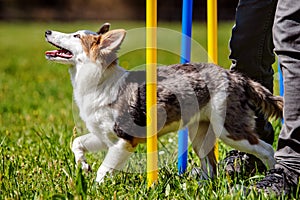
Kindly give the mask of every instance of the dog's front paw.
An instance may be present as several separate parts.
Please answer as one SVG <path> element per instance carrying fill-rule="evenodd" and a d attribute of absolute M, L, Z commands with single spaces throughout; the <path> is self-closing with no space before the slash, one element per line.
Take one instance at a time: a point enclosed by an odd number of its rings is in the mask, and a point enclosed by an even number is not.
<path fill-rule="evenodd" d="M 111 168 L 107 167 L 103 165 L 101 165 L 98 170 L 97 172 L 97 176 L 95 181 L 99 183 L 105 182 L 104 181 L 104 179 L 106 175 L 110 175 L 112 174 L 114 170 Z"/>
<path fill-rule="evenodd" d="M 87 162 L 83 161 L 81 163 L 81 167 L 84 171 L 88 173 L 88 172 L 92 172 L 92 170 L 90 166 Z"/>
<path fill-rule="evenodd" d="M 104 179 L 107 174 L 108 173 L 101 173 L 100 171 L 100 174 L 98 169 L 96 180 L 95 181 L 100 184 L 104 182 Z"/>
<path fill-rule="evenodd" d="M 95 181 L 100 184 L 104 182 L 105 175 L 98 175 L 98 173 Z"/>

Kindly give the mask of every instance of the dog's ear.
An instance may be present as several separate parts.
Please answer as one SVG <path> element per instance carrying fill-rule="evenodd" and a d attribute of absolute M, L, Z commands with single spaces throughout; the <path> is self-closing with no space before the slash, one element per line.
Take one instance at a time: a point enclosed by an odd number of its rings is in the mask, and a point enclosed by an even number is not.
<path fill-rule="evenodd" d="M 111 50 L 118 50 L 125 37 L 126 33 L 127 32 L 123 29 L 118 29 L 107 32 L 103 35 L 102 36 L 100 46 L 101 44 L 101 48 Z"/>
<path fill-rule="evenodd" d="M 109 31 L 110 25 L 110 23 L 104 23 L 100 28 L 98 32 L 96 33 L 100 35 L 101 34 L 103 34 Z"/>

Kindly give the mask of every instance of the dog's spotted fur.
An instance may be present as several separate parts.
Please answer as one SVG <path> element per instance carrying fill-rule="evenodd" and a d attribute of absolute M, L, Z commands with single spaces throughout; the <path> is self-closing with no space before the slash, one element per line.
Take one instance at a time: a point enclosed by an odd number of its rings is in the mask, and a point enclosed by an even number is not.
<path fill-rule="evenodd" d="M 262 109 L 262 112 L 266 114 L 266 117 L 282 117 L 282 99 L 273 95 L 259 84 L 237 73 L 233 73 L 220 68 L 213 64 L 201 63 L 195 64 L 180 64 L 163 67 L 158 67 L 158 84 L 157 88 L 158 92 L 157 97 L 158 114 L 158 130 L 176 121 L 183 120 L 183 126 L 188 125 L 190 119 L 198 113 L 210 100 L 210 93 L 215 93 L 219 86 L 225 79 L 229 80 L 227 90 L 227 97 L 226 116 L 224 126 L 231 134 L 227 137 L 237 140 L 247 139 L 250 144 L 258 144 L 258 138 L 253 129 L 255 128 L 254 113 L 255 109 Z M 136 137 L 142 138 L 146 138 L 146 96 L 145 71 L 133 71 L 126 78 L 126 83 L 122 89 L 120 96 L 121 100 L 112 105 L 123 111 L 121 115 L 119 115 L 115 124 L 114 130 L 118 136 L 129 141 Z M 187 109 L 180 111 L 183 105 L 187 107 L 192 100 L 197 100 L 197 105 L 200 109 Z M 182 93 L 183 90 L 190 90 L 191 99 L 187 96 L 188 92 Z M 204 82 L 206 80 L 214 80 L 213 84 Z M 167 120 L 159 119 L 161 117 L 166 117 Z M 174 88 L 178 88 L 177 93 Z M 181 103 L 177 100 L 181 98 Z M 188 85 L 187 89 L 184 85 Z M 172 74 L 172 79 L 169 74 Z"/>
<path fill-rule="evenodd" d="M 199 157 L 205 177 L 213 176 L 215 172 L 216 161 L 213 151 L 216 138 L 220 138 L 225 143 L 243 151 L 253 154 L 263 160 L 271 169 L 275 163 L 272 146 L 259 139 L 255 131 L 255 111 L 260 110 L 267 117 L 282 117 L 282 98 L 274 96 L 261 85 L 237 73 L 230 72 L 214 64 L 198 63 L 196 64 L 180 64 L 158 67 L 157 86 L 158 136 L 180 129 L 185 126 L 189 127 L 189 136 L 192 142 L 193 148 Z M 84 169 L 90 169 L 84 156 L 85 151 L 98 151 L 102 149 L 108 149 L 107 155 L 97 173 L 97 181 L 102 181 L 106 174 L 116 169 L 120 169 L 139 143 L 145 142 L 146 134 L 146 88 L 144 71 L 126 71 L 117 65 L 117 52 L 125 36 L 125 30 L 118 30 L 108 31 L 109 25 L 105 24 L 97 33 L 89 31 L 79 31 L 73 34 L 66 34 L 57 32 L 47 31 L 46 38 L 49 42 L 64 49 L 62 50 L 46 52 L 46 57 L 57 62 L 68 63 L 74 65 L 70 69 L 75 98 L 80 110 L 80 116 L 85 122 L 90 133 L 75 139 L 72 148 L 77 162 L 81 163 Z"/>

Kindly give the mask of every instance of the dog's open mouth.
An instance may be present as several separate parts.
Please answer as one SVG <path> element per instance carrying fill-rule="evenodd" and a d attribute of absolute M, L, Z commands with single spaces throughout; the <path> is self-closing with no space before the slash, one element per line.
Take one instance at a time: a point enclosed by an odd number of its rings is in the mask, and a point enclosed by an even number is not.
<path fill-rule="evenodd" d="M 73 56 L 72 52 L 57 45 L 53 43 L 49 42 L 50 43 L 55 46 L 59 48 L 60 49 L 56 50 L 46 51 L 45 54 L 47 57 L 59 57 L 63 58 L 68 59 L 72 58 Z"/>

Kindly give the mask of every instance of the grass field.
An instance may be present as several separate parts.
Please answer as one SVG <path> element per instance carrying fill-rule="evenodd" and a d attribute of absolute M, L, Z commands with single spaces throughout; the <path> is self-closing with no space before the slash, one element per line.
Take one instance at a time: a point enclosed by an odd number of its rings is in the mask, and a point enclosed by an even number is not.
<path fill-rule="evenodd" d="M 132 159 L 131 168 L 133 173 L 127 173 L 121 172 L 112 177 L 108 177 L 103 184 L 99 185 L 94 182 L 96 172 L 103 159 L 103 153 L 87 154 L 88 160 L 92 165 L 94 173 L 88 174 L 83 173 L 80 168 L 76 168 L 73 155 L 70 149 L 70 143 L 73 137 L 85 133 L 84 128 L 77 115 L 77 111 L 72 100 L 72 90 L 67 66 L 47 62 L 44 57 L 44 52 L 52 48 L 44 39 L 44 30 L 53 29 L 65 32 L 72 32 L 78 29 L 97 30 L 102 22 L 46 23 L 0 22 L 0 137 L 0 199 L 265 199 L 252 191 L 247 198 L 243 193 L 242 185 L 247 187 L 263 177 L 259 174 L 254 177 L 244 180 L 240 179 L 231 180 L 223 173 L 223 169 L 219 168 L 219 177 L 214 180 L 200 181 L 188 174 L 177 176 L 176 161 L 176 135 L 172 134 L 172 139 L 165 137 L 160 139 L 159 143 L 160 153 L 160 167 L 158 184 L 148 190 L 146 184 L 146 173 L 142 170 L 138 173 L 138 169 L 144 169 L 145 153 L 145 145 L 140 145 L 135 156 L 142 156 L 142 159 Z M 230 63 L 228 59 L 229 52 L 228 45 L 232 23 L 227 22 L 219 24 L 219 65 L 229 67 Z M 126 65 L 126 68 L 132 68 L 144 62 L 144 52 L 138 51 L 121 56 L 120 63 Z M 204 24 L 194 23 L 193 38 L 206 49 L 206 30 Z M 128 30 L 145 26 L 143 22 L 112 22 L 112 28 L 124 28 Z M 179 58 L 166 52 L 161 52 L 158 62 L 167 64 L 179 62 Z M 180 31 L 180 23 L 159 23 L 160 27 Z M 198 161 L 193 152 L 189 151 L 189 170 L 198 165 Z M 220 160 L 224 157 L 229 148 L 219 142 Z M 280 122 L 273 122 L 277 135 L 280 129 Z M 76 124 L 78 130 L 73 130 Z"/>

